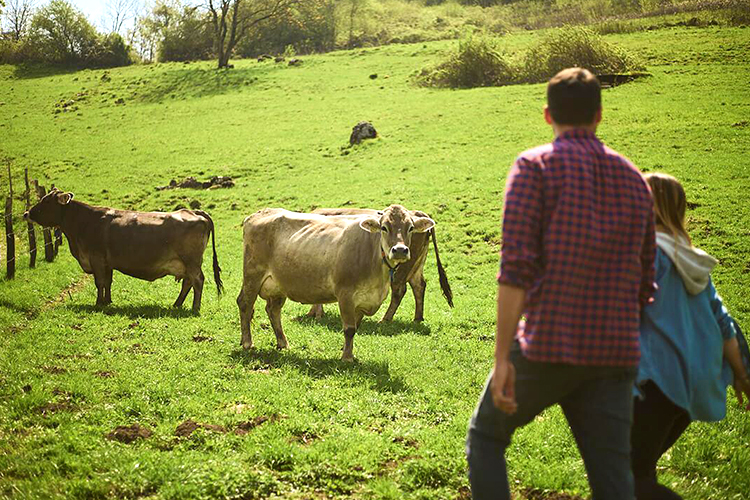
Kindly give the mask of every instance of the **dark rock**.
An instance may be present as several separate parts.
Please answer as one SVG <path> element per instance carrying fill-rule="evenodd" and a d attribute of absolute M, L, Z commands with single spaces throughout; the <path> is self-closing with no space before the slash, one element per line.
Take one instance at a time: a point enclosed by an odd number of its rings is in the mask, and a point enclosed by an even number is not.
<path fill-rule="evenodd" d="M 363 140 L 377 137 L 377 132 L 374 127 L 370 122 L 362 121 L 353 127 L 349 142 L 352 145 L 361 143 Z"/>
<path fill-rule="evenodd" d="M 282 56 L 278 56 L 273 60 L 277 63 L 284 62 L 285 60 L 286 59 Z"/>
<path fill-rule="evenodd" d="M 378 74 L 374 73 L 372 74 L 370 74 L 369 77 L 370 79 L 374 80 L 378 78 Z"/>
<path fill-rule="evenodd" d="M 190 208 L 194 210 L 200 209 L 201 207 L 201 202 L 198 200 L 191 200 L 189 204 Z"/>
<path fill-rule="evenodd" d="M 291 66 L 298 66 L 302 64 L 304 62 L 300 59 L 296 58 L 293 58 L 289 60 L 288 65 Z"/>

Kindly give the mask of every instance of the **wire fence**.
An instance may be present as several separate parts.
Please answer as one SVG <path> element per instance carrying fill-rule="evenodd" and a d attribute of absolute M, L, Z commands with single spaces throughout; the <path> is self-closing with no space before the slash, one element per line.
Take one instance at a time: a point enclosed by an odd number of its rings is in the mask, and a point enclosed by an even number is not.
<path fill-rule="evenodd" d="M 35 200 L 43 198 L 47 193 L 45 187 L 40 185 L 36 179 L 29 182 L 28 169 L 24 170 L 25 189 L 22 202 L 27 208 L 21 212 L 13 211 L 14 194 L 11 171 L 11 161 L 6 159 L 8 170 L 8 192 L 5 198 L 5 207 L 2 214 L 5 236 L 5 242 L 4 249 L 0 245 L 0 250 L 5 250 L 0 255 L 0 264 L 4 259 L 6 268 L 6 278 L 11 279 L 15 277 L 16 263 L 19 258 L 16 254 L 16 238 L 23 242 L 23 235 L 28 236 L 29 267 L 34 268 L 38 251 L 35 227 L 32 222 L 24 217 L 32 204 L 32 195 Z M 59 228 L 55 228 L 53 232 L 49 227 L 42 227 L 43 241 L 41 249 L 47 262 L 53 262 L 62 243 L 62 233 Z M 15 230 L 14 223 L 25 219 L 27 226 L 26 231 L 20 232 Z"/>

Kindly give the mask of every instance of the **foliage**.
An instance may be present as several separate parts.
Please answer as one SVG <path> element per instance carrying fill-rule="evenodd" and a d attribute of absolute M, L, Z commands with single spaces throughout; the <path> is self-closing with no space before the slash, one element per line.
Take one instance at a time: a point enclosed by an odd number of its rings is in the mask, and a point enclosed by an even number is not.
<path fill-rule="evenodd" d="M 169 210 L 197 199 L 215 221 L 217 249 L 229 293 L 222 300 L 205 293 L 201 317 L 170 307 L 180 287 L 168 278 L 149 283 L 115 273 L 111 309 L 94 310 L 95 288 L 65 247 L 55 262 L 29 270 L 19 242 L 18 278 L 0 284 L 0 497 L 37 499 L 345 498 L 417 500 L 467 498 L 464 454 L 465 428 L 492 362 L 495 293 L 504 177 L 518 152 L 551 139 L 551 132 L 542 119 L 543 85 L 523 85 L 455 91 L 416 87 L 409 82 L 412 72 L 456 51 L 453 40 L 310 55 L 300 68 L 238 60 L 234 71 L 214 71 L 215 63 L 134 65 L 106 71 L 0 66 L 0 150 L 13 158 L 14 186 L 21 186 L 25 165 L 43 183 L 75 192 L 77 199 L 98 205 L 145 210 Z M 705 29 L 678 26 L 603 38 L 642 57 L 653 77 L 604 91 L 603 140 L 643 169 L 667 172 L 683 180 L 690 203 L 688 218 L 694 242 L 721 260 L 712 277 L 726 304 L 743 326 L 750 324 L 750 204 L 748 94 L 740 82 L 750 81 L 747 53 L 750 30 L 721 27 Z M 385 206 L 396 201 L 434 215 L 440 252 L 456 296 L 456 309 L 448 310 L 439 293 L 432 250 L 428 256 L 425 324 L 412 324 L 413 300 L 408 293 L 392 325 L 376 323 L 383 312 L 364 320 L 354 342 L 357 364 L 339 362 L 343 337 L 336 305 L 327 306 L 323 321 L 297 320 L 308 308 L 288 300 L 282 317 L 291 348 L 279 353 L 261 301 L 256 306 L 255 352 L 242 352 L 235 300 L 242 276 L 241 220 L 265 206 L 307 210 L 314 206 Z M 687 500 L 745 498 L 750 490 L 750 413 L 741 412 L 730 395 L 727 419 L 715 424 L 693 424 L 659 464 L 660 476 Z M 512 487 L 589 497 L 586 474 L 561 410 L 552 407 L 515 435 L 507 454 Z M 188 418 L 234 430 L 239 423 L 276 412 L 281 416 L 241 436 L 201 429 L 188 438 L 176 438 L 174 429 Z M 154 190 L 170 180 L 223 174 L 234 177 L 238 185 L 230 190 Z M 373 121 L 382 139 L 342 152 L 352 126 L 363 118 Z M 127 445 L 105 439 L 116 426 L 136 423 L 152 428 L 154 437 Z M 541 35 L 523 30 L 501 39 L 507 53 L 523 55 Z M 77 111 L 53 114 L 59 100 L 76 100 Z M 0 194 L 8 189 L 0 175 Z"/>
<path fill-rule="evenodd" d="M 308 0 L 295 5 L 287 11 L 286 15 L 274 17 L 256 25 L 249 31 L 244 39 L 239 42 L 236 51 L 242 57 L 252 57 L 264 54 L 274 54 L 282 53 L 287 46 L 293 46 L 296 53 L 303 54 L 318 52 L 325 52 L 336 48 L 336 38 L 337 34 L 336 15 L 337 2 L 333 0 Z"/>
<path fill-rule="evenodd" d="M 512 84 L 518 81 L 517 69 L 499 49 L 499 44 L 496 40 L 486 37 L 470 36 L 459 43 L 458 51 L 450 56 L 447 60 L 433 69 L 423 72 L 419 79 L 420 83 L 427 86 L 435 86 L 457 88 L 465 88 L 495 86 Z"/>
<path fill-rule="evenodd" d="M 97 32 L 82 13 L 65 0 L 52 0 L 49 4 L 41 8 L 32 19 L 31 30 L 31 37 L 34 41 L 37 51 L 45 61 L 56 63 L 78 64 L 88 60 L 94 52 L 97 40 Z"/>
<path fill-rule="evenodd" d="M 635 57 L 620 47 L 605 42 L 602 37 L 591 30 L 583 27 L 568 27 L 548 33 L 542 42 L 531 49 L 526 56 L 522 79 L 527 82 L 541 82 L 545 81 L 562 69 L 575 66 L 587 68 L 595 74 L 624 74 L 644 70 L 643 64 Z"/>
<path fill-rule="evenodd" d="M 154 26 L 159 26 L 161 31 L 161 39 L 158 46 L 159 61 L 187 61 L 213 58 L 213 37 L 207 18 L 197 8 L 187 6 L 182 8 L 160 24 L 158 20 L 154 22 Z M 169 8 L 165 6 L 160 7 L 164 10 Z M 162 13 L 167 12 L 162 9 Z"/>

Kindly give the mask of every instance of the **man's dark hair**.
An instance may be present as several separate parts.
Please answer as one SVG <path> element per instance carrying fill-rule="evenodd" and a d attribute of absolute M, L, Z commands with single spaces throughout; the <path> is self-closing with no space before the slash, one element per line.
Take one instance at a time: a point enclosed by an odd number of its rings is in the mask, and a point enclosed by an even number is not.
<path fill-rule="evenodd" d="M 553 121 L 562 125 L 587 125 L 593 122 L 597 112 L 601 107 L 601 88 L 599 80 L 588 70 L 576 67 L 562 70 L 549 80 L 547 91 L 547 102 Z"/>

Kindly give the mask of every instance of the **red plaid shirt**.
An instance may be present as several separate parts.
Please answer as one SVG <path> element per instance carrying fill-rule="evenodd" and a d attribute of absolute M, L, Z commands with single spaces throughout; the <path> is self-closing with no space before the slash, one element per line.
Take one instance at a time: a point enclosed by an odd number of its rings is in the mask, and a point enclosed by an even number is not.
<path fill-rule="evenodd" d="M 500 272 L 497 281 L 526 289 L 526 321 L 519 324 L 518 338 L 524 355 L 530 360 L 578 365 L 636 366 L 640 359 L 639 328 L 640 310 L 653 294 L 655 247 L 653 204 L 649 188 L 639 171 L 625 158 L 603 145 L 593 133 L 585 130 L 574 130 L 562 134 L 552 143 L 521 153 L 509 174 L 506 187 Z"/>

